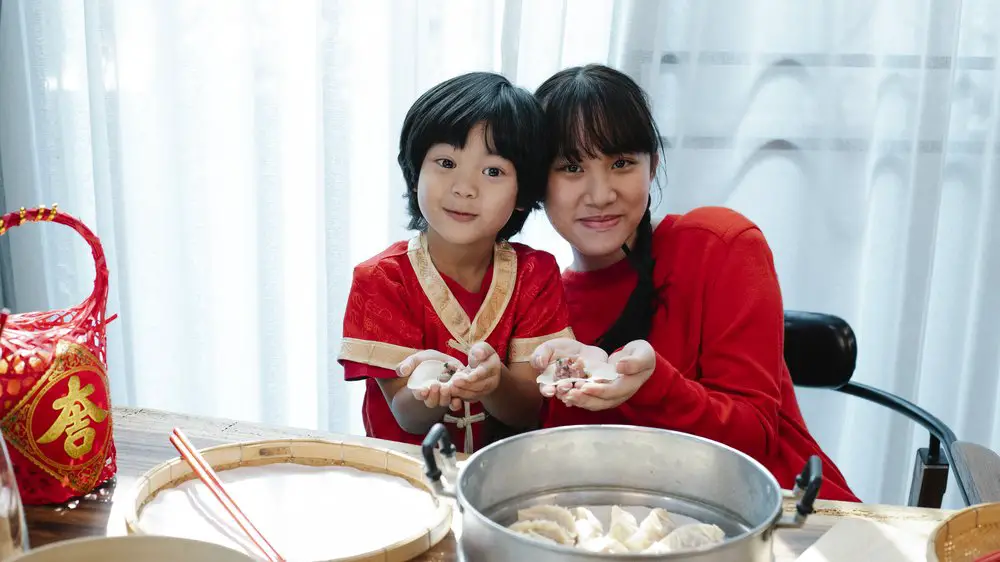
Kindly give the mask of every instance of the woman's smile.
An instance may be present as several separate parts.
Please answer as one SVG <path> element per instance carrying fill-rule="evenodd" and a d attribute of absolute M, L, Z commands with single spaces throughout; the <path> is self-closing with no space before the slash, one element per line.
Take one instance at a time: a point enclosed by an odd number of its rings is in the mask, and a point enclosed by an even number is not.
<path fill-rule="evenodd" d="M 622 215 L 594 215 L 580 219 L 579 222 L 589 229 L 600 232 L 609 230 L 621 223 Z"/>

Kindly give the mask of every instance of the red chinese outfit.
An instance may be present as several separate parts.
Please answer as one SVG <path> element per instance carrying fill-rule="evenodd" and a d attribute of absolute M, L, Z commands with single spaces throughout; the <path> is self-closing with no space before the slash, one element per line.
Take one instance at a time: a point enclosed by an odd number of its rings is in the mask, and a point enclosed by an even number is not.
<path fill-rule="evenodd" d="M 503 242 L 495 245 L 493 260 L 479 291 L 469 292 L 452 280 L 441 275 L 431 261 L 424 234 L 407 241 L 399 242 L 356 267 L 346 308 L 339 361 L 344 367 L 346 380 L 367 380 L 362 410 L 367 436 L 419 445 L 424 436 L 406 432 L 400 427 L 376 379 L 397 377 L 396 367 L 406 357 L 425 348 L 445 352 L 467 365 L 470 346 L 483 340 L 492 346 L 505 364 L 528 361 L 535 348 L 545 341 L 559 337 L 572 337 L 559 268 L 552 255 L 520 244 Z M 466 404 L 464 414 L 444 416 L 443 421 L 449 423 L 453 442 L 464 443 L 463 452 L 471 452 L 485 445 L 486 436 L 481 422 L 488 416 L 480 403 Z"/>

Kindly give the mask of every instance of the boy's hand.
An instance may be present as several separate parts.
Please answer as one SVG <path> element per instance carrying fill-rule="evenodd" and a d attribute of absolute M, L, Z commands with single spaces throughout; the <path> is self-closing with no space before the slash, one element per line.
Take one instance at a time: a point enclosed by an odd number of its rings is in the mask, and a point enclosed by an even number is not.
<path fill-rule="evenodd" d="M 412 391 L 415 398 L 423 402 L 429 408 L 443 407 L 448 406 L 450 410 L 455 411 L 462 409 L 462 402 L 460 398 L 453 397 L 450 383 L 432 382 L 427 389 L 416 389 Z M 409 377 L 422 362 L 429 360 L 436 360 L 441 361 L 453 367 L 457 370 L 465 368 L 458 360 L 444 353 L 434 350 L 424 350 L 409 356 L 396 367 L 397 374 L 401 377 Z"/>
<path fill-rule="evenodd" d="M 487 342 L 479 342 L 472 346 L 469 353 L 469 371 L 458 371 L 448 383 L 451 387 L 451 396 L 470 402 L 478 401 L 493 392 L 499 384 L 503 365 L 495 350 Z"/>

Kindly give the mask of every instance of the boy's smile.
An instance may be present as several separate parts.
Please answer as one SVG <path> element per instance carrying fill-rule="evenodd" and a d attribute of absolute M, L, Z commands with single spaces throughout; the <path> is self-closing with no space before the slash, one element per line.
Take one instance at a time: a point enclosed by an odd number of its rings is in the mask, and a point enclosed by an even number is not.
<path fill-rule="evenodd" d="M 456 221 L 465 223 L 473 221 L 478 215 L 474 213 L 456 211 L 448 208 L 444 208 L 446 215 Z"/>

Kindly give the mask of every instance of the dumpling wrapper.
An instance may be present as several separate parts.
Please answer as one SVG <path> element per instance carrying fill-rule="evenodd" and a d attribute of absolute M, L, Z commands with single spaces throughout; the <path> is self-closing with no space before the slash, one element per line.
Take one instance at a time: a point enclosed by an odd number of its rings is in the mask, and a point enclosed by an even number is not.
<path fill-rule="evenodd" d="M 611 509 L 611 513 L 609 530 L 606 536 L 624 544 L 638 529 L 636 518 L 629 512 L 622 509 L 615 504 Z"/>
<path fill-rule="evenodd" d="M 554 540 L 549 537 L 541 535 L 531 530 L 520 532 L 520 534 L 534 540 L 541 542 L 555 544 L 559 544 Z"/>
<path fill-rule="evenodd" d="M 574 539 L 565 528 L 553 521 L 545 520 L 528 520 L 524 521 L 519 521 L 509 526 L 510 530 L 532 537 L 539 537 L 560 544 L 568 546 L 573 546 L 575 542 Z"/>
<path fill-rule="evenodd" d="M 522 521 L 541 520 L 554 522 L 564 528 L 573 540 L 577 538 L 576 519 L 573 513 L 568 509 L 560 506 L 548 504 L 544 504 L 518 510 L 518 521 Z"/>
<path fill-rule="evenodd" d="M 637 531 L 624 542 L 625 546 L 632 552 L 643 552 L 653 544 L 664 538 L 676 528 L 677 524 L 670 516 L 669 512 L 661 508 L 654 508 L 640 524 Z"/>
<path fill-rule="evenodd" d="M 558 367 L 558 362 L 554 361 L 548 365 L 544 371 L 536 378 L 536 382 L 540 384 L 553 385 L 564 381 L 571 382 L 580 381 L 602 383 L 611 382 L 621 377 L 614 366 L 605 362 L 582 358 L 584 365 L 584 370 L 590 374 L 590 378 L 572 377 L 556 380 L 555 378 Z"/>
<path fill-rule="evenodd" d="M 446 363 L 438 360 L 428 360 L 420 363 L 407 379 L 407 387 L 414 390 L 423 389 L 428 389 L 434 381 L 443 384 L 448 380 L 441 380 L 443 374 L 446 370 Z M 452 375 L 447 378 L 450 380 Z M 460 370 L 455 373 L 462 371 Z"/>
<path fill-rule="evenodd" d="M 575 526 L 578 542 L 583 543 L 603 536 L 604 531 L 602 522 L 588 509 L 584 507 L 577 507 L 571 510 L 575 518 Z"/>
<path fill-rule="evenodd" d="M 577 547 L 583 550 L 596 553 L 609 553 L 613 554 L 624 553 L 628 553 L 629 549 L 620 542 L 609 536 L 599 536 L 580 543 Z"/>
<path fill-rule="evenodd" d="M 676 528 L 660 541 L 670 552 L 682 550 L 695 549 L 722 543 L 725 539 L 725 532 L 719 527 L 713 524 L 697 523 L 684 525 Z"/>
<path fill-rule="evenodd" d="M 659 541 L 652 544 L 645 549 L 640 552 L 643 554 L 666 554 L 672 552 L 669 546 L 662 541 Z"/>
<path fill-rule="evenodd" d="M 640 552 L 643 554 L 666 554 L 672 552 L 669 546 L 662 541 L 659 541 L 652 544 L 645 549 Z"/>

